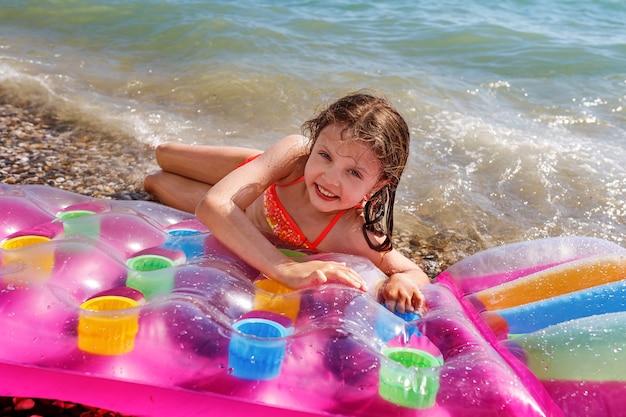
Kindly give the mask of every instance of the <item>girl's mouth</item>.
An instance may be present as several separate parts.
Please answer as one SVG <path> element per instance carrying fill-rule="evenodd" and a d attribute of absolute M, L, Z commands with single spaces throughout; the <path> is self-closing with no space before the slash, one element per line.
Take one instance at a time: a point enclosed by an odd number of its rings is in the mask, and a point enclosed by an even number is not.
<path fill-rule="evenodd" d="M 316 185 L 316 189 L 319 196 L 323 199 L 330 201 L 338 198 L 338 196 L 334 194 L 323 188 L 317 184 Z"/>

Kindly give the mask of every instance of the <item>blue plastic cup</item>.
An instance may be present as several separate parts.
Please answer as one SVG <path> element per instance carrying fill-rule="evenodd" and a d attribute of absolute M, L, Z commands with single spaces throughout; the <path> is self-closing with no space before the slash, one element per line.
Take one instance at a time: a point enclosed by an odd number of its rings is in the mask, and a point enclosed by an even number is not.
<path fill-rule="evenodd" d="M 206 237 L 200 231 L 191 229 L 172 229 L 167 231 L 168 235 L 169 235 L 163 245 L 164 248 L 171 250 L 179 251 L 183 252 L 188 259 L 193 257 L 202 256 L 204 253 L 204 241 Z"/>
<path fill-rule="evenodd" d="M 247 318 L 234 322 L 233 331 L 229 346 L 229 354 L 228 367 L 234 377 L 249 380 L 265 380 L 277 377 L 280 373 L 286 350 L 286 341 L 285 337 L 290 333 L 284 326 L 274 321 L 260 318 Z"/>

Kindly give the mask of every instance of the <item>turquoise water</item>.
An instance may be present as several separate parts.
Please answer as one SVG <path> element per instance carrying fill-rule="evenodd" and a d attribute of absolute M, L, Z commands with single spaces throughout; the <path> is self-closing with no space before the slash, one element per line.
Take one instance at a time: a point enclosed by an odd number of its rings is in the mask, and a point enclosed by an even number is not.
<path fill-rule="evenodd" d="M 384 92 L 405 116 L 413 133 L 412 156 L 400 189 L 397 227 L 425 237 L 449 229 L 489 245 L 549 236 L 582 235 L 601 237 L 621 243 L 626 231 L 626 108 L 626 4 L 622 1 L 515 0 L 417 1 L 204 1 L 4 0 L 0 6 L 0 99 L 15 102 L 32 101 L 55 108 L 79 123 L 102 121 L 147 144 L 174 141 L 266 147 L 285 134 L 297 132 L 301 122 L 313 114 L 319 104 L 355 88 L 372 88 Z"/>

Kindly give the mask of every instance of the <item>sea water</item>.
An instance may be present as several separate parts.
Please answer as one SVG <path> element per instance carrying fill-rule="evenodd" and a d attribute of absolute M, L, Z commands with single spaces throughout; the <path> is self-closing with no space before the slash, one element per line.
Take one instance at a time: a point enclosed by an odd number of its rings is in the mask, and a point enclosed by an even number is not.
<path fill-rule="evenodd" d="M 447 230 L 474 239 L 484 247 L 549 236 L 576 235 L 596 236 L 623 243 L 626 228 L 626 3 L 621 0 L 441 0 L 353 1 L 219 0 L 1 0 L 0 5 L 0 97 L 3 101 L 51 106 L 77 124 L 96 122 L 115 127 L 127 137 L 151 144 L 170 142 L 248 146 L 263 149 L 287 134 L 300 132 L 300 124 L 315 113 L 321 104 L 354 89 L 370 88 L 384 93 L 406 118 L 412 133 L 411 157 L 398 191 L 396 230 L 427 237 Z"/>

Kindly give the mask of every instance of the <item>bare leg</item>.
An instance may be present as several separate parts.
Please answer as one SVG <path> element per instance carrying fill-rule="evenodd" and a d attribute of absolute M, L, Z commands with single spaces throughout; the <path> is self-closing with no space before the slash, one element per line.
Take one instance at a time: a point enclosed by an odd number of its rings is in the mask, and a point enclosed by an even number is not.
<path fill-rule="evenodd" d="M 194 213 L 197 205 L 206 193 L 211 187 L 211 185 L 184 177 L 160 170 L 147 176 L 144 180 L 144 188 L 149 192 L 155 196 L 164 204 L 174 208 L 192 213 Z"/>
<path fill-rule="evenodd" d="M 250 157 L 263 151 L 248 148 L 230 147 L 199 146 L 180 144 L 164 144 L 157 147 L 155 151 L 157 162 L 163 171 L 175 174 L 212 185 L 216 183 Z"/>
<path fill-rule="evenodd" d="M 147 191 L 155 195 L 160 201 L 169 206 L 193 213 L 198 203 L 212 185 L 216 183 L 251 156 L 261 153 L 261 151 L 247 148 L 227 147 L 197 146 L 180 144 L 167 144 L 158 146 L 155 152 L 157 161 L 162 170 L 149 175 L 144 179 L 144 186 Z"/>

